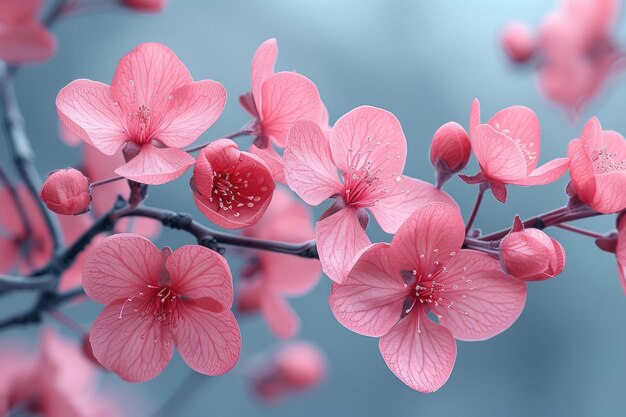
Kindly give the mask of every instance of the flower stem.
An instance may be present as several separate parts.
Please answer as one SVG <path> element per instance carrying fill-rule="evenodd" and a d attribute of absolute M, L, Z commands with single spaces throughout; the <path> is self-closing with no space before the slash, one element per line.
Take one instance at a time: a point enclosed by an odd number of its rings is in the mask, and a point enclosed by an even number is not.
<path fill-rule="evenodd" d="M 563 223 L 559 223 L 561 224 L 555 224 L 554 227 L 555 227 L 572 232 L 576 233 L 596 239 L 603 238 L 604 236 L 602 234 L 574 226 Z"/>
<path fill-rule="evenodd" d="M 485 191 L 489 188 L 485 183 L 480 183 L 477 197 L 473 208 L 469 218 L 466 224 L 465 233 L 467 235 L 471 229 L 472 226 L 475 220 L 477 215 L 484 196 Z"/>
<path fill-rule="evenodd" d="M 219 138 L 218 139 L 232 139 L 243 136 L 247 136 L 251 134 L 252 134 L 252 130 L 251 130 L 247 128 L 244 128 L 240 130 Z M 214 139 L 214 140 L 198 145 L 192 147 L 185 150 L 185 152 L 190 153 L 200 150 L 205 147 L 209 144 L 217 139 Z"/>

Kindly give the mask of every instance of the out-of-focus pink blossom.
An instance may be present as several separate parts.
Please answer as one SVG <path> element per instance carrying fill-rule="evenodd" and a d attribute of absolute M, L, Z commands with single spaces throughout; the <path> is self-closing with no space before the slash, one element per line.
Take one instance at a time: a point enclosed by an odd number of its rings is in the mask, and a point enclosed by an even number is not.
<path fill-rule="evenodd" d="M 158 43 L 146 43 L 140 45 L 121 59 L 111 85 L 84 79 L 74 81 L 60 91 L 56 99 L 58 113 L 63 123 L 83 140 L 107 155 L 113 155 L 122 148 L 126 163 L 114 171 L 121 176 L 144 184 L 161 184 L 174 180 L 184 173 L 194 162 L 193 158 L 181 149 L 191 144 L 218 119 L 222 112 L 226 101 L 226 92 L 221 84 L 213 80 L 194 81 L 186 67 L 170 49 Z"/>
<path fill-rule="evenodd" d="M 238 309 L 243 312 L 260 311 L 272 332 L 280 338 L 289 338 L 295 336 L 299 328 L 299 319 L 283 297 L 288 296 L 299 296 L 309 292 L 318 281 L 321 274 L 321 267 L 319 261 L 266 251 L 258 251 L 243 268 L 238 293 Z M 261 221 L 254 226 L 244 230 L 244 235 L 253 238 L 292 243 L 300 243 L 314 239 L 315 235 L 312 224 L 312 216 L 309 210 L 298 202 L 285 190 L 277 189 L 267 210 Z"/>
<path fill-rule="evenodd" d="M 406 159 L 406 140 L 400 124 L 396 117 L 390 112 L 370 106 L 361 106 L 340 117 L 333 127 L 329 139 L 325 136 L 318 123 L 306 120 L 298 120 L 290 130 L 284 155 L 285 173 L 289 187 L 310 205 L 318 205 L 330 197 L 335 200 L 333 205 L 316 224 L 316 237 L 319 256 L 324 271 L 334 282 L 342 282 L 349 270 L 355 255 L 370 243 L 365 230 L 369 217 L 365 209 L 369 209 L 385 232 L 394 233 L 403 221 L 421 204 L 431 201 L 447 201 L 454 204 L 448 196 L 430 184 L 402 175 Z M 343 181 L 338 180 L 338 170 Z"/>
<path fill-rule="evenodd" d="M 0 273 L 17 272 L 21 274 L 27 274 L 43 266 L 51 259 L 53 251 L 52 241 L 44 218 L 35 199 L 24 185 L 16 185 L 16 192 L 19 202 L 16 202 L 8 188 L 4 186 L 0 187 L 0 200 L 3 206 L 0 212 L 0 267 Z"/>
<path fill-rule="evenodd" d="M 472 149 L 479 163 L 481 171 L 473 176 L 461 176 L 463 180 L 471 184 L 482 183 L 488 183 L 496 200 L 506 202 L 507 194 L 506 184 L 525 186 L 542 185 L 555 181 L 565 173 L 569 166 L 569 158 L 556 158 L 537 168 L 540 149 L 540 128 L 537 116 L 531 109 L 523 106 L 516 106 L 508 107 L 498 112 L 483 125 L 480 121 L 480 104 L 476 98 L 472 104 L 470 116 L 470 132 Z"/>
<path fill-rule="evenodd" d="M 87 295 L 94 300 L 107 306 L 92 325 L 90 340 L 94 355 L 103 366 L 128 381 L 140 382 L 154 378 L 161 373 L 172 357 L 174 343 L 185 362 L 193 369 L 206 375 L 218 375 L 228 372 L 235 364 L 241 351 L 241 339 L 238 324 L 230 309 L 233 299 L 232 277 L 226 260 L 215 252 L 200 246 L 184 246 L 173 252 L 168 247 L 160 251 L 145 237 L 129 234 L 117 234 L 106 239 L 90 252 L 84 267 L 83 285 Z"/>
<path fill-rule="evenodd" d="M 283 344 L 272 352 L 264 355 L 257 360 L 249 371 L 250 375 L 250 381 L 255 392 L 264 400 L 273 403 L 284 399 L 288 396 L 298 392 L 304 392 L 320 385 L 327 373 L 326 359 L 324 353 L 314 344 L 302 341 L 297 341 Z"/>
<path fill-rule="evenodd" d="M 244 151 L 240 151 L 236 143 L 228 139 L 220 139 L 209 144 L 202 149 L 197 158 L 191 185 L 196 204 L 204 215 L 219 226 L 230 229 L 237 229 L 253 225 L 259 221 L 270 203 L 275 186 L 271 173 L 265 163 L 255 155 Z"/>
<path fill-rule="evenodd" d="M 512 22 L 505 27 L 501 35 L 501 42 L 503 47 L 509 58 L 515 62 L 522 63 L 527 61 L 532 57 L 535 52 L 536 46 L 534 36 L 530 28 L 524 22 Z"/>
<path fill-rule="evenodd" d="M 41 199 L 51 211 L 63 215 L 77 215 L 87 212 L 91 203 L 90 184 L 89 179 L 79 171 L 73 168 L 56 170 L 50 174 L 43 185 L 40 195 Z"/>
<path fill-rule="evenodd" d="M 122 0 L 123 5 L 130 8 L 134 9 L 138 11 L 147 12 L 158 12 L 163 10 L 166 4 L 166 0 Z"/>
<path fill-rule="evenodd" d="M 0 415 L 11 415 L 12 411 L 28 412 L 47 417 L 112 417 L 120 414 L 111 404 L 111 400 L 95 394 L 96 375 L 94 366 L 88 362 L 76 345 L 62 338 L 51 329 L 45 329 L 42 336 L 42 348 L 38 356 L 22 346 L 4 344 L 0 354 L 0 365 L 4 374 L 0 381 Z"/>
<path fill-rule="evenodd" d="M 56 40 L 48 30 L 37 20 L 37 16 L 43 4 L 43 0 L 0 0 L 0 59 L 10 64 L 21 64 L 41 61 L 50 58 L 56 50 Z"/>
<path fill-rule="evenodd" d="M 435 133 L 432 139 L 430 151 L 430 160 L 437 173 L 437 180 L 438 185 L 442 184 L 452 175 L 464 169 L 468 162 L 471 154 L 471 146 L 468 134 L 462 126 L 455 122 L 448 122 L 440 127 Z"/>
<path fill-rule="evenodd" d="M 508 328 L 520 315 L 526 300 L 526 284 L 503 273 L 497 260 L 484 253 L 471 250 L 461 249 L 465 236 L 464 224 L 458 209 L 445 203 L 429 203 L 417 209 L 398 230 L 391 243 L 375 243 L 361 252 L 354 266 L 342 284 L 334 283 L 329 300 L 332 311 L 340 323 L 356 333 L 380 338 L 379 348 L 385 362 L 395 375 L 411 388 L 424 392 L 434 392 L 445 383 L 451 373 L 456 357 L 456 339 L 471 341 L 488 339 Z M 429 312 L 438 318 L 438 324 L 429 317 Z"/>
<path fill-rule="evenodd" d="M 566 259 L 565 251 L 560 243 L 555 239 L 550 237 L 540 230 L 535 228 L 524 229 L 520 217 L 516 216 L 510 233 L 503 238 L 500 244 L 500 259 L 503 270 L 507 273 L 519 279 L 526 281 L 541 281 L 554 277 L 563 271 Z"/>
<path fill-rule="evenodd" d="M 579 199 L 600 213 L 609 213 L 621 211 L 626 208 L 626 156 L 626 139 L 620 134 L 614 131 L 603 131 L 598 119 L 594 117 L 586 123 L 579 139 L 575 139 L 570 142 L 568 148 L 568 153 L 570 160 L 571 183 Z"/>
<path fill-rule="evenodd" d="M 626 215 L 621 215 L 618 221 L 618 232 L 617 243 L 615 252 L 617 261 L 618 271 L 619 276 L 621 284 L 625 294 L 626 294 Z"/>

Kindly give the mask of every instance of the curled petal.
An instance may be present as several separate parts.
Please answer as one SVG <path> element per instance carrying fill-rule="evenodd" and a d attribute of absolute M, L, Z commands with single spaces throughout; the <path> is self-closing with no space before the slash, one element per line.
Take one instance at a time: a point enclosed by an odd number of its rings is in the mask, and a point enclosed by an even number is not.
<path fill-rule="evenodd" d="M 174 180 L 182 175 L 190 166 L 194 164 L 194 159 L 187 153 L 179 149 L 173 148 L 160 148 L 149 144 L 142 146 L 138 154 L 128 162 L 115 170 L 115 173 L 126 178 L 143 184 L 160 185 Z"/>
<path fill-rule="evenodd" d="M 569 158 L 556 158 L 535 169 L 526 177 L 520 180 L 515 180 L 509 182 L 512 184 L 526 186 L 550 184 L 555 181 L 565 173 L 569 167 Z"/>
<path fill-rule="evenodd" d="M 261 149 L 253 144 L 249 147 L 249 152 L 255 155 L 265 162 L 275 182 L 286 184 L 287 182 L 285 177 L 283 161 L 281 156 L 276 152 L 274 148 L 270 145 L 266 148 Z"/>

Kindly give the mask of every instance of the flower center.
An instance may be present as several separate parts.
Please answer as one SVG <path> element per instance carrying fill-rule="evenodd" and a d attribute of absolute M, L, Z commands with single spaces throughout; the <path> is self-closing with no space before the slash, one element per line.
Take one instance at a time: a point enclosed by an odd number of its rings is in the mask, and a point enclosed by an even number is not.
<path fill-rule="evenodd" d="M 510 129 L 501 129 L 499 123 L 496 123 L 496 130 L 498 130 L 512 139 L 515 143 L 525 159 L 525 160 L 530 161 L 534 161 L 537 157 L 537 152 L 533 150 L 534 146 L 533 142 L 527 143 L 522 143 L 521 139 L 517 138 L 513 138 Z"/>
<path fill-rule="evenodd" d="M 615 160 L 617 153 L 609 153 L 606 147 L 602 147 L 593 151 L 592 152 L 591 157 L 595 172 L 598 174 L 608 173 L 616 171 L 622 171 L 626 170 L 626 160 L 617 161 Z"/>
<path fill-rule="evenodd" d="M 145 293 L 141 292 L 136 296 L 128 298 L 124 303 L 120 311 L 118 318 L 123 319 L 124 311 L 128 304 L 135 302 L 134 312 L 141 312 L 140 319 L 145 320 L 155 319 L 163 325 L 169 328 L 175 328 L 177 323 L 180 318 L 180 314 L 177 307 L 179 302 L 179 298 L 173 289 L 169 286 L 154 286 L 147 284 L 148 289 Z M 141 334 L 140 338 L 144 338 L 146 336 Z"/>
<path fill-rule="evenodd" d="M 209 201 L 212 202 L 217 198 L 218 210 L 229 211 L 233 211 L 233 217 L 240 217 L 240 209 L 245 207 L 252 208 L 261 200 L 261 197 L 251 194 L 247 194 L 251 173 L 249 172 L 243 175 L 237 171 L 233 173 L 227 172 L 221 172 L 213 171 L 213 184 L 212 195 L 209 196 Z M 262 187 L 260 191 L 267 191 L 268 187 Z M 259 177 L 256 181 L 261 181 L 263 177 Z"/>

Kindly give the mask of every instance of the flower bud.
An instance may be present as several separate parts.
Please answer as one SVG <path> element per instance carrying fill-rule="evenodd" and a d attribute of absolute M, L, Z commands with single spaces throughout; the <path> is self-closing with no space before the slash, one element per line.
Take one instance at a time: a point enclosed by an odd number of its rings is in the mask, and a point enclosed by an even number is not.
<path fill-rule="evenodd" d="M 452 175 L 464 169 L 470 159 L 471 147 L 468 135 L 462 126 L 455 122 L 448 122 L 440 127 L 433 136 L 430 151 L 430 157 L 431 163 L 437 172 L 438 179 L 438 183 L 443 183 Z"/>
<path fill-rule="evenodd" d="M 75 215 L 87 212 L 91 203 L 90 184 L 89 180 L 79 171 L 72 168 L 54 171 L 50 173 L 43 186 L 40 195 L 41 199 L 50 210 L 58 214 L 67 215 Z"/>
<path fill-rule="evenodd" d="M 565 251 L 559 242 L 547 235 L 541 230 L 533 228 L 524 229 L 520 217 L 516 216 L 512 232 L 502 239 L 500 246 L 500 258 L 502 269 L 507 273 L 521 280 L 528 281 L 537 281 L 549 279 L 561 273 L 565 265 Z"/>
<path fill-rule="evenodd" d="M 531 58 L 535 51 L 535 41 L 532 33 L 530 29 L 526 24 L 519 22 L 513 22 L 506 26 L 501 35 L 501 44 L 510 59 L 517 63 L 521 63 L 525 62 Z"/>
<path fill-rule="evenodd" d="M 158 12 L 162 10 L 165 6 L 166 0 L 122 0 L 122 2 L 126 7 L 131 8 L 138 11 L 147 12 Z"/>

